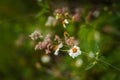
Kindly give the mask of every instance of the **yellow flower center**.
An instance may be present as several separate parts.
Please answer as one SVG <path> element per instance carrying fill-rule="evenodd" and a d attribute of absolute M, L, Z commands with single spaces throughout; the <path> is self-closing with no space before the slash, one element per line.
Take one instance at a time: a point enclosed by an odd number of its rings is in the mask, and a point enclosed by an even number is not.
<path fill-rule="evenodd" d="M 76 53 L 77 51 L 77 49 L 76 48 L 72 48 L 73 53 Z"/>
<path fill-rule="evenodd" d="M 59 45 L 55 45 L 53 49 L 55 52 L 57 50 L 58 46 Z"/>
<path fill-rule="evenodd" d="M 62 17 L 62 14 L 57 13 L 56 15 L 58 18 L 58 19 Z"/>
<path fill-rule="evenodd" d="M 68 34 L 65 30 L 64 35 L 64 37 L 67 37 Z"/>

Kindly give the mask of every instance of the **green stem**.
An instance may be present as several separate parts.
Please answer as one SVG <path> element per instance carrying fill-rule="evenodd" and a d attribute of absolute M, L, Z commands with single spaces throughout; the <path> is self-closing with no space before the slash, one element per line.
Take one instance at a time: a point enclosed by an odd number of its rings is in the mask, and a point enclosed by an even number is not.
<path fill-rule="evenodd" d="M 59 51 L 67 52 L 69 50 L 61 50 Z"/>
<path fill-rule="evenodd" d="M 116 67 L 109 63 L 101 59 L 100 60 L 98 56 L 96 56 L 95 60 L 98 61 L 100 61 L 105 64 L 113 68 L 118 71 L 120 71 L 120 69 L 117 67 Z M 87 56 L 87 52 L 82 52 L 85 53 Z M 88 57 L 89 57 L 89 56 L 88 55 Z"/>
<path fill-rule="evenodd" d="M 109 66 L 119 71 L 120 71 L 120 69 L 117 67 L 116 67 L 109 63 L 101 59 L 98 59 L 98 61 L 100 61 Z"/>

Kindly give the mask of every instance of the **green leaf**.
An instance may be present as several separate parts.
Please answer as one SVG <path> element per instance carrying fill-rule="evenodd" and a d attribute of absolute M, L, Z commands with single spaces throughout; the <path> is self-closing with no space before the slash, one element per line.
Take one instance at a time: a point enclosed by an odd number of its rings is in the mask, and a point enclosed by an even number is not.
<path fill-rule="evenodd" d="M 85 69 L 86 71 L 89 70 L 95 66 L 96 65 L 92 63 L 88 65 Z"/>

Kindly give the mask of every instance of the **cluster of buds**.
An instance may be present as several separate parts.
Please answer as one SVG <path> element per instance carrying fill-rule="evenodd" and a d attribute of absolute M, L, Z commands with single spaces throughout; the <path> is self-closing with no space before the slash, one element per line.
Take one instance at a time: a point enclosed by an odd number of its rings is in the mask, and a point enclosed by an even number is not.
<path fill-rule="evenodd" d="M 42 37 L 42 38 L 41 41 L 38 42 L 35 46 L 35 50 L 44 50 L 46 54 L 54 53 L 52 54 L 57 55 L 59 54 L 59 51 L 65 51 L 73 58 L 74 58 L 81 54 L 81 52 L 80 47 L 77 46 L 75 38 L 70 36 L 69 35 L 67 32 L 64 32 L 64 38 L 63 39 L 61 38 L 57 35 L 56 34 L 53 38 L 51 34 L 47 34 L 44 38 Z M 31 37 L 32 40 L 37 40 L 35 39 L 41 38 L 41 37 L 38 36 L 43 36 L 38 32 L 37 31 L 37 35 L 36 36 L 36 31 L 34 32 L 29 36 Z M 63 46 L 67 46 L 67 50 L 65 47 Z M 34 37 L 31 36 L 32 35 L 34 35 Z"/>
<path fill-rule="evenodd" d="M 81 12 L 82 12 L 80 9 L 77 8 L 75 11 L 75 14 L 70 14 L 68 8 L 64 7 L 60 9 L 57 9 L 54 11 L 55 19 L 52 16 L 51 18 L 48 18 L 48 20 L 47 21 L 46 24 L 44 25 L 49 26 L 49 25 L 56 25 L 57 24 L 57 22 L 60 22 L 63 25 L 64 28 L 66 28 L 66 25 L 69 24 L 69 22 L 73 21 L 72 22 L 78 22 L 81 21 Z M 56 19 L 56 20 L 55 20 Z"/>
<path fill-rule="evenodd" d="M 38 42 L 38 44 L 36 44 L 35 49 L 35 50 L 39 50 L 40 48 L 40 50 L 45 49 L 45 53 L 48 54 L 52 52 L 50 51 L 52 47 L 51 41 L 51 37 L 53 37 L 49 34 L 47 35 L 46 36 L 43 41 Z"/>
<path fill-rule="evenodd" d="M 81 14 L 83 13 L 82 9 L 78 8 L 75 9 L 75 13 L 74 14 L 70 14 L 68 10 L 68 8 L 62 8 L 60 9 L 56 9 L 54 13 L 56 17 L 57 20 L 60 20 L 64 28 L 66 28 L 66 24 L 69 24 L 69 22 L 80 22 L 81 20 Z"/>
<path fill-rule="evenodd" d="M 84 9 L 82 8 L 76 8 L 74 12 L 74 14 L 69 12 L 68 8 L 64 7 L 62 8 L 56 9 L 54 12 L 55 18 L 51 16 L 48 17 L 48 19 L 45 24 L 47 26 L 54 26 L 58 23 L 61 23 L 62 24 L 65 29 L 66 27 L 66 25 L 72 22 L 81 22 L 82 20 L 81 16 L 84 14 Z M 87 24 L 94 18 L 95 18 L 99 17 L 100 13 L 100 11 L 96 9 L 92 10 L 90 10 L 84 19 L 85 19 L 85 23 Z"/>
<path fill-rule="evenodd" d="M 56 9 L 54 13 L 56 17 L 56 20 L 59 20 L 62 24 L 64 28 L 66 28 L 66 24 L 68 24 L 70 22 L 68 21 L 69 17 L 68 8 L 63 8 L 61 9 Z"/>
<path fill-rule="evenodd" d="M 40 31 L 37 30 L 35 31 L 30 35 L 29 36 L 32 40 L 36 40 L 40 38 L 43 38 L 42 33 L 41 35 Z"/>

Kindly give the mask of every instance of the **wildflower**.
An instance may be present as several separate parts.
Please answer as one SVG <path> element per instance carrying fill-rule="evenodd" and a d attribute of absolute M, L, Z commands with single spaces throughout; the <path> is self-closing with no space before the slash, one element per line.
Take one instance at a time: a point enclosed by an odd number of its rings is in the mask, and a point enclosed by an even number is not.
<path fill-rule="evenodd" d="M 78 22 L 82 19 L 81 18 L 80 14 L 76 13 L 77 14 L 73 15 L 72 19 L 74 22 Z"/>
<path fill-rule="evenodd" d="M 83 62 L 83 60 L 81 59 L 77 59 L 75 63 L 75 66 L 78 67 L 82 66 Z"/>
<path fill-rule="evenodd" d="M 59 49 L 63 47 L 63 44 L 61 42 L 60 44 L 55 46 L 54 49 L 55 50 L 54 55 L 58 55 Z"/>
<path fill-rule="evenodd" d="M 52 35 L 51 34 L 47 34 L 44 39 L 44 42 L 51 42 Z"/>
<path fill-rule="evenodd" d="M 63 7 L 61 10 L 62 14 L 64 14 L 68 12 L 68 8 L 67 7 Z"/>
<path fill-rule="evenodd" d="M 48 43 L 49 42 L 44 42 L 46 41 L 42 42 L 38 42 L 38 44 L 36 44 L 35 49 L 36 50 L 41 49 L 39 50 L 44 49 L 47 47 Z"/>
<path fill-rule="evenodd" d="M 75 38 L 73 37 L 69 37 L 71 38 L 65 38 L 65 43 L 69 46 L 73 46 L 75 43 Z"/>
<path fill-rule="evenodd" d="M 43 37 L 40 32 L 36 30 L 37 31 L 35 31 L 28 36 L 33 40 L 37 40 L 38 38 L 42 38 Z"/>
<path fill-rule="evenodd" d="M 50 54 L 52 52 L 48 49 L 46 49 L 45 52 L 45 54 Z"/>
<path fill-rule="evenodd" d="M 91 50 L 88 55 L 88 57 L 93 58 L 95 57 L 95 55 Z"/>
<path fill-rule="evenodd" d="M 56 9 L 54 12 L 55 16 L 57 14 L 61 14 L 62 12 L 62 10 L 60 9 Z"/>
<path fill-rule="evenodd" d="M 80 48 L 78 46 L 74 46 L 68 51 L 70 56 L 73 58 L 74 58 L 81 54 Z"/>
<path fill-rule="evenodd" d="M 44 55 L 41 57 L 41 61 L 44 63 L 46 63 L 50 62 L 51 57 L 48 55 Z"/>
<path fill-rule="evenodd" d="M 57 35 L 55 35 L 54 41 L 58 41 L 56 42 L 61 43 L 62 42 L 61 38 Z"/>
<path fill-rule="evenodd" d="M 55 26 L 56 24 L 57 23 L 55 18 L 51 16 L 49 16 L 47 22 L 46 20 L 45 26 Z"/>
<path fill-rule="evenodd" d="M 62 16 L 62 14 L 61 13 L 57 13 L 56 15 L 56 19 L 60 19 Z"/>
<path fill-rule="evenodd" d="M 66 24 L 68 24 L 69 23 L 67 19 L 64 19 L 62 22 L 64 28 L 66 28 Z"/>

